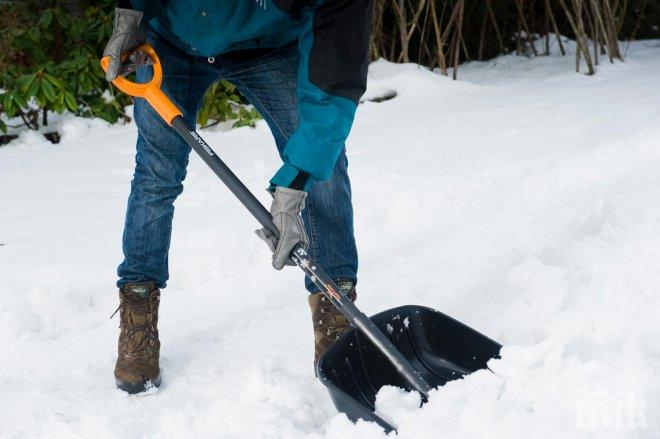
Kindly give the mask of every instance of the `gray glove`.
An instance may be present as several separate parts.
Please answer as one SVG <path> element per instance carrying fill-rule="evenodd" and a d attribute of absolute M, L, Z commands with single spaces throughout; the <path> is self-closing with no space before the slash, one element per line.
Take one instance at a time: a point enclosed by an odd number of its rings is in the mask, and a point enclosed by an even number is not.
<path fill-rule="evenodd" d="M 143 12 L 130 9 L 115 8 L 115 15 L 113 32 L 105 48 L 103 56 L 110 56 L 110 62 L 106 74 L 106 80 L 111 81 L 118 76 L 126 75 L 145 63 L 146 57 L 142 54 L 134 53 L 122 63 L 121 55 L 134 49 L 146 41 L 146 26 L 141 23 L 143 16 Z"/>
<path fill-rule="evenodd" d="M 280 233 L 279 239 L 272 234 L 268 229 L 260 229 L 255 232 L 261 239 L 265 241 L 270 249 L 273 253 L 272 264 L 275 269 L 280 270 L 286 265 L 296 265 L 289 256 L 296 245 L 302 244 L 305 249 L 308 244 L 308 238 L 305 231 L 301 215 L 301 211 L 304 209 L 307 192 L 278 186 L 273 195 L 273 201 L 270 212 L 273 218 L 274 223 Z"/>

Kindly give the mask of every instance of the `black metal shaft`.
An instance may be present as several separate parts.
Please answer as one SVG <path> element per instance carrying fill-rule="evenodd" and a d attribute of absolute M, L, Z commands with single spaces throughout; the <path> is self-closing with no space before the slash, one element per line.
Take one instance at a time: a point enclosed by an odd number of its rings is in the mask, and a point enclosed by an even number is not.
<path fill-rule="evenodd" d="M 324 271 L 314 263 L 304 248 L 297 246 L 290 256 L 320 290 L 329 299 L 354 327 L 361 331 L 384 355 L 411 386 L 411 388 L 419 392 L 426 401 L 430 387 L 426 381 L 412 366 L 409 362 L 393 345 L 390 341 L 374 324 L 366 315 L 359 310 Z M 188 125 L 181 116 L 177 116 L 172 122 L 172 126 L 182 137 L 200 156 L 213 171 L 264 228 L 279 236 L 279 232 L 273 222 L 270 213 L 202 138 L 192 129 Z"/>

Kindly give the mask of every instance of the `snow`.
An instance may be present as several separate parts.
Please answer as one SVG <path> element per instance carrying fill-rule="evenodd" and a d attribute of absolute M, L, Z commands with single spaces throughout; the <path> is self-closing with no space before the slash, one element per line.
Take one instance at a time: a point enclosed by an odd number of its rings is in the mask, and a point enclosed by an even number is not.
<path fill-rule="evenodd" d="M 356 231 L 361 257 L 359 304 L 369 315 L 404 303 L 421 304 L 441 310 L 504 344 L 501 359 L 489 362 L 490 368 L 433 391 L 429 402 L 419 409 L 417 395 L 385 387 L 378 396 L 377 412 L 397 426 L 400 438 L 487 438 L 548 437 L 577 438 L 651 438 L 660 437 L 660 269 L 660 82 L 660 44 L 653 42 L 632 43 L 625 63 L 602 64 L 594 77 L 574 73 L 572 57 L 527 58 L 511 56 L 462 66 L 458 83 L 415 66 L 375 62 L 370 69 L 370 95 L 394 90 L 398 97 L 383 103 L 363 103 L 348 145 L 356 213 Z M 269 265 L 267 249 L 251 232 L 257 226 L 197 158 L 191 160 L 185 191 L 178 201 L 170 260 L 172 278 L 162 297 L 161 323 L 163 386 L 147 395 L 129 396 L 115 389 L 113 375 L 118 320 L 107 319 L 116 307 L 115 268 L 121 259 L 121 232 L 133 161 L 134 126 L 68 118 L 62 118 L 63 143 L 48 146 L 38 134 L 26 133 L 0 151 L 0 437 L 98 438 L 187 437 L 275 437 L 384 438 L 380 427 L 360 421 L 356 426 L 337 413 L 312 368 L 312 329 L 301 277 L 295 268 L 276 273 Z M 260 122 L 256 129 L 206 130 L 202 134 L 265 203 L 267 179 L 279 163 L 266 126 Z"/>

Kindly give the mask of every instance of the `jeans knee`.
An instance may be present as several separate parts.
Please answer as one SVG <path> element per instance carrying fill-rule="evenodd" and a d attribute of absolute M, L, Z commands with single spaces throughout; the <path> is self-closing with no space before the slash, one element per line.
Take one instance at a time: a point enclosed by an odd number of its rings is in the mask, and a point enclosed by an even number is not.
<path fill-rule="evenodd" d="M 136 165 L 135 172 L 132 184 L 132 192 L 141 194 L 145 199 L 145 201 L 158 201 L 170 199 L 173 201 L 183 190 L 183 181 L 185 177 L 185 169 L 175 171 L 159 170 L 152 166 L 138 161 Z"/>

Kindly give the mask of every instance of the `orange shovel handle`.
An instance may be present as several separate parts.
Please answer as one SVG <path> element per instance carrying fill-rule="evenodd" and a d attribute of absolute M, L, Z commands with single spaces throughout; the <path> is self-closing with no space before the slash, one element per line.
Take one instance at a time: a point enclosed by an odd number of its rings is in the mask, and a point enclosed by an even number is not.
<path fill-rule="evenodd" d="M 135 97 L 145 98 L 158 114 L 162 117 L 164 121 L 171 125 L 174 118 L 182 115 L 181 112 L 175 105 L 160 89 L 163 73 L 160 61 L 154 49 L 148 44 L 143 44 L 132 51 L 122 56 L 123 60 L 132 53 L 137 51 L 145 53 L 150 59 L 153 65 L 153 77 L 149 82 L 140 84 L 127 80 L 125 77 L 119 76 L 112 81 L 117 88 L 128 95 Z M 101 59 L 101 66 L 106 72 L 111 58 L 107 56 Z"/>

